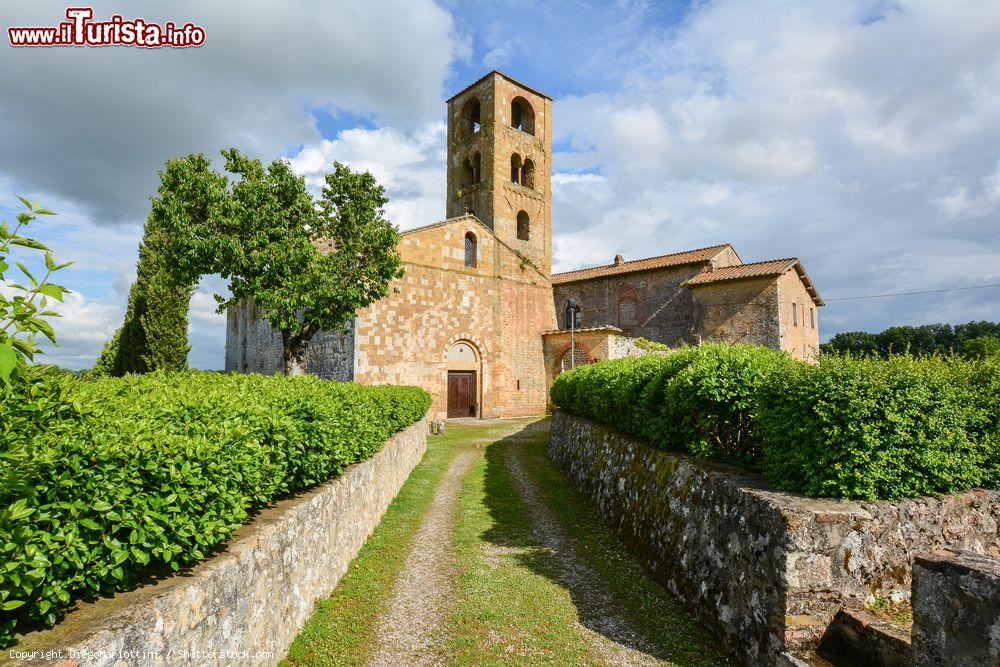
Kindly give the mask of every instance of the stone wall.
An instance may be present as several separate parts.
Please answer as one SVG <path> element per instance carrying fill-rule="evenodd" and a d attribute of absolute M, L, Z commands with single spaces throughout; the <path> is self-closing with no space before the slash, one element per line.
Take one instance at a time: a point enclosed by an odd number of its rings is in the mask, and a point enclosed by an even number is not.
<path fill-rule="evenodd" d="M 664 585 L 688 603 L 701 618 L 715 625 L 750 664 L 770 664 L 784 650 L 807 648 L 815 644 L 837 611 L 845 605 L 858 605 L 874 594 L 901 600 L 909 595 L 912 561 L 917 554 L 944 545 L 1000 557 L 1000 492 L 977 491 L 948 496 L 875 503 L 812 498 L 771 490 L 759 474 L 657 450 L 584 419 L 557 410 L 552 425 L 550 456 Z"/>
<path fill-rule="evenodd" d="M 122 666 L 156 664 L 179 665 L 276 665 L 313 611 L 314 602 L 329 595 L 426 449 L 427 426 L 422 420 L 391 437 L 371 459 L 349 467 L 342 475 L 312 490 L 274 504 L 236 532 L 221 553 L 191 569 L 115 597 L 81 605 L 53 629 L 26 635 L 7 657 L 19 664 Z"/>
<path fill-rule="evenodd" d="M 913 663 L 921 667 L 943 667 L 973 665 L 1000 665 L 1000 560 L 949 549 L 942 549 L 916 558 L 913 568 Z"/>
<path fill-rule="evenodd" d="M 725 281 L 692 286 L 693 298 L 694 328 L 704 342 L 723 342 L 760 345 L 774 349 L 783 349 L 779 328 L 779 291 L 777 283 L 773 277 L 766 277 L 751 280 Z"/>
<path fill-rule="evenodd" d="M 271 375 L 281 372 L 283 367 L 283 349 L 280 332 L 271 327 L 260 311 L 251 301 L 242 300 L 238 305 L 227 310 L 227 321 L 225 370 L 230 371 L 259 373 Z M 309 372 L 325 379 L 348 381 L 354 379 L 354 323 L 350 322 L 346 327 L 346 333 L 321 331 L 313 337 L 307 348 L 307 367 Z"/>

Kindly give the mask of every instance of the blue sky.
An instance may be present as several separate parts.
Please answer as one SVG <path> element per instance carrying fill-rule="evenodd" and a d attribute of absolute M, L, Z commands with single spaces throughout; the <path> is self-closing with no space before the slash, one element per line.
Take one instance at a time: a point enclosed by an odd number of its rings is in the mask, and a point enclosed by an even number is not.
<path fill-rule="evenodd" d="M 893 324 L 1000 319 L 1000 288 L 873 300 L 836 301 L 840 297 L 1000 283 L 1000 4 L 977 2 L 494 2 L 270 2 L 96 2 L 95 15 L 199 22 L 208 32 L 205 47 L 180 51 L 127 49 L 1 49 L 0 72 L 6 86 L 0 104 L 0 217 L 16 211 L 14 192 L 40 200 L 61 214 L 38 225 L 38 233 L 63 258 L 77 261 L 63 280 L 75 292 L 64 307 L 60 345 L 49 360 L 71 367 L 87 367 L 121 320 L 148 201 L 156 186 L 156 170 L 172 156 L 236 146 L 266 160 L 283 155 L 314 185 L 334 159 L 371 170 L 389 188 L 391 218 L 403 228 L 438 220 L 444 213 L 444 99 L 496 67 L 554 97 L 555 160 L 553 217 L 556 269 L 608 262 L 617 252 L 631 258 L 732 241 L 746 261 L 798 255 L 829 304 L 820 314 L 823 338 L 842 330 L 877 330 Z M 191 303 L 192 365 L 211 368 L 223 363 L 224 323 L 210 295 L 224 286 L 208 277 Z M 60 20 L 65 4 L 15 0 L 0 7 L 3 25 L 51 25 Z"/>

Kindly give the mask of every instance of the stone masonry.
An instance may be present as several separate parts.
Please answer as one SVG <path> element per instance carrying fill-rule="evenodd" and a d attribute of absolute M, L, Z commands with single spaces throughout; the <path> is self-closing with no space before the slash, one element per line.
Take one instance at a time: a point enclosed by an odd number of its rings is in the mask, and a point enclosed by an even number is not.
<path fill-rule="evenodd" d="M 80 606 L 53 629 L 27 634 L 2 662 L 14 664 L 102 667 L 125 667 L 154 664 L 173 665 L 276 665 L 312 612 L 314 603 L 331 593 L 426 449 L 427 424 L 422 420 L 391 437 L 371 459 L 348 467 L 340 476 L 311 490 L 274 504 L 237 531 L 221 553 L 196 565 L 190 572 L 182 572 L 134 590 Z"/>
<path fill-rule="evenodd" d="M 984 491 L 900 501 L 861 502 L 812 498 L 771 490 L 759 474 L 661 451 L 590 421 L 557 410 L 552 425 L 549 455 L 659 580 L 705 621 L 713 624 L 749 664 L 774 664 L 783 651 L 814 647 L 838 610 L 845 606 L 860 606 L 872 595 L 901 600 L 909 596 L 914 557 L 944 545 L 994 557 L 1000 556 L 1000 491 Z"/>
<path fill-rule="evenodd" d="M 1000 665 L 1000 560 L 954 549 L 941 549 L 917 558 L 913 567 L 913 663 L 919 667 L 961 667 L 977 665 Z"/>

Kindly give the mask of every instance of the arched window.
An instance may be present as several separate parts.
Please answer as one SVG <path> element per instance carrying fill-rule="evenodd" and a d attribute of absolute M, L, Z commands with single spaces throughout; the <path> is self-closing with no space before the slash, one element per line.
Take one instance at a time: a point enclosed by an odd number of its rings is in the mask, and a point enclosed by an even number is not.
<path fill-rule="evenodd" d="M 479 183 L 481 180 L 481 154 L 477 152 L 473 155 L 471 164 L 473 172 L 473 183 Z"/>
<path fill-rule="evenodd" d="M 517 213 L 517 237 L 519 240 L 528 241 L 530 234 L 530 220 L 528 214 L 523 210 Z"/>
<path fill-rule="evenodd" d="M 534 189 L 534 166 L 533 161 L 529 158 L 525 158 L 522 168 L 521 185 L 529 188 Z"/>
<path fill-rule="evenodd" d="M 511 157 L 511 182 L 519 184 L 521 182 L 522 170 L 522 160 L 519 154 L 515 153 Z"/>
<path fill-rule="evenodd" d="M 477 267 L 477 240 L 475 235 L 471 232 L 467 232 L 465 236 L 465 267 Z"/>
<path fill-rule="evenodd" d="M 523 131 L 534 136 L 534 113 L 530 104 L 525 98 L 518 96 L 513 99 L 511 103 L 511 126 L 516 129 Z"/>
<path fill-rule="evenodd" d="M 462 108 L 460 115 L 461 117 L 461 138 L 470 136 L 479 130 L 481 126 L 481 106 L 479 100 L 474 97 L 466 101 Z"/>
<path fill-rule="evenodd" d="M 467 158 L 463 161 L 462 166 L 461 187 L 464 188 L 470 187 L 475 181 L 475 174 L 473 165 L 469 158 Z"/>
<path fill-rule="evenodd" d="M 564 312 L 565 318 L 565 329 L 576 328 L 580 328 L 582 323 L 582 310 L 578 303 L 573 299 L 569 299 L 566 303 Z"/>

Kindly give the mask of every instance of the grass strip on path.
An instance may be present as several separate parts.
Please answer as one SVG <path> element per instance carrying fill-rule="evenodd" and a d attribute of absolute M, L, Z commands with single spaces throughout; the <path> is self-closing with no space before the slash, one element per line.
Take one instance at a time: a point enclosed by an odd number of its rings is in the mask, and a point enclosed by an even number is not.
<path fill-rule="evenodd" d="M 291 646 L 283 664 L 288 666 L 343 665 L 362 665 L 367 662 L 375 641 L 375 624 L 387 600 L 391 599 L 395 580 L 403 565 L 438 482 L 452 460 L 464 445 L 465 434 L 450 432 L 445 435 L 428 438 L 428 450 L 423 459 L 414 469 L 376 528 L 351 564 L 331 596 L 317 603 L 313 616 L 309 619 Z"/>
<path fill-rule="evenodd" d="M 453 638 L 453 665 L 569 664 L 594 664 L 587 647 L 573 626 L 577 614 L 568 593 L 538 570 L 546 555 L 533 538 L 525 507 L 502 461 L 493 454 L 505 445 L 499 440 L 487 445 L 487 453 L 470 472 L 459 500 L 459 519 L 454 536 L 457 561 L 456 598 L 452 608 Z"/>
<path fill-rule="evenodd" d="M 525 439 L 522 452 L 527 469 L 536 481 L 548 505 L 559 519 L 577 554 L 608 583 L 633 625 L 658 648 L 656 654 L 668 664 L 687 665 L 714 665 L 735 664 L 708 628 L 692 616 L 682 603 L 651 578 L 602 520 L 596 510 L 570 483 L 547 456 L 548 432 L 544 436 Z"/>
<path fill-rule="evenodd" d="M 455 664 L 607 664 L 614 661 L 584 637 L 579 625 L 580 611 L 571 592 L 558 582 L 553 553 L 541 546 L 532 532 L 531 512 L 518 492 L 506 457 L 518 455 L 577 554 L 602 581 L 629 624 L 653 647 L 651 652 L 662 664 L 689 665 L 725 665 L 728 659 L 705 630 L 673 597 L 651 579 L 600 519 L 593 508 L 575 491 L 547 458 L 548 428 L 531 428 L 488 447 L 485 458 L 470 474 L 460 501 L 460 519 L 455 538 L 459 561 L 457 597 L 453 611 Z"/>

